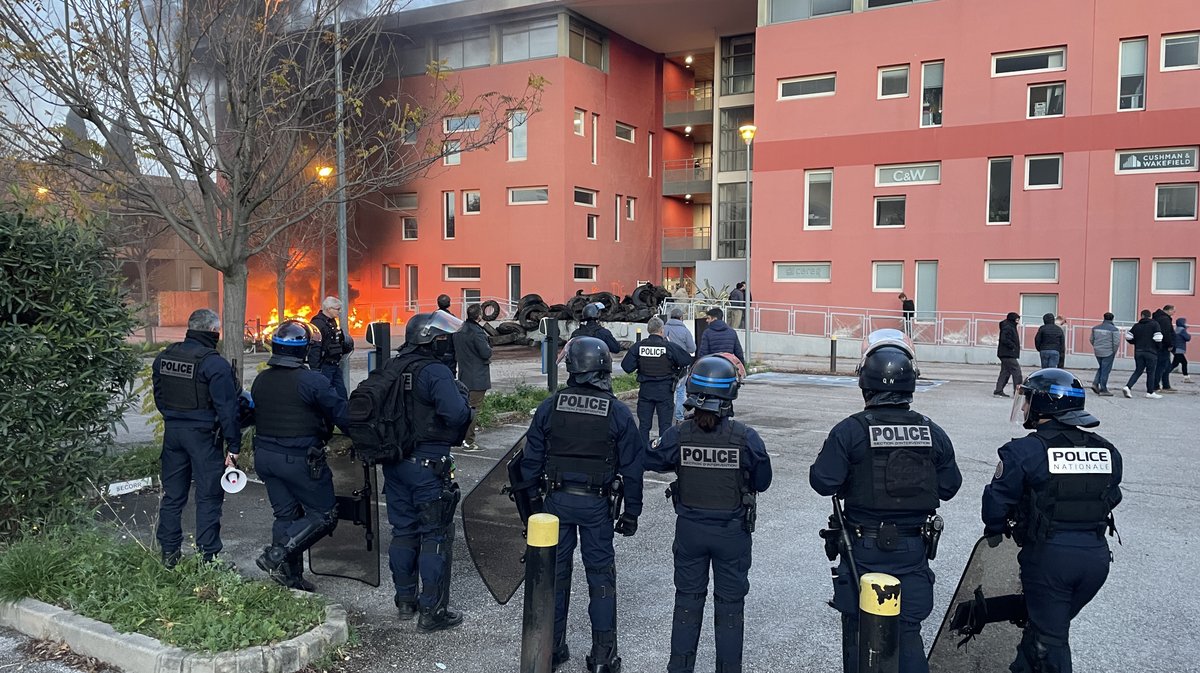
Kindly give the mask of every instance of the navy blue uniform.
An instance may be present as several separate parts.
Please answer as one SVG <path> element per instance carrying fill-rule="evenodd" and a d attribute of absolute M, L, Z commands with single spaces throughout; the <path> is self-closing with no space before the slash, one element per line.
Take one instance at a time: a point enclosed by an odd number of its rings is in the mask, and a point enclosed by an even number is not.
<path fill-rule="evenodd" d="M 565 634 L 575 547 L 579 545 L 589 587 L 589 612 L 593 633 L 615 633 L 616 619 L 614 528 L 607 489 L 618 474 L 623 480 L 625 514 L 635 517 L 640 516 L 643 504 L 643 466 L 645 450 L 632 415 L 626 406 L 609 393 L 589 386 L 569 386 L 539 404 L 528 431 L 520 468 L 524 480 L 534 480 L 547 476 L 549 490 L 545 498 L 545 511 L 560 517 L 556 569 L 555 643 L 559 650 L 565 648 Z M 597 441 L 607 453 L 607 473 L 591 474 L 566 470 L 555 475 L 548 474 L 551 460 L 552 444 L 556 428 L 571 431 L 571 427 L 591 420 L 602 430 L 595 434 L 576 431 L 580 441 Z M 556 411 L 559 400 L 572 395 L 603 401 L 604 414 L 590 416 Z"/>
<path fill-rule="evenodd" d="M 465 389 L 461 389 L 448 368 L 430 354 L 428 361 L 415 378 L 414 391 L 415 406 L 411 422 L 416 441 L 411 457 L 385 463 L 382 468 L 385 479 L 384 492 L 393 536 L 389 549 L 389 561 L 395 587 L 396 604 L 417 602 L 422 612 L 444 610 L 448 603 L 454 529 L 453 518 L 460 494 L 450 470 L 450 448 L 461 443 L 471 418 Z M 418 575 L 421 590 L 418 597 Z M 411 352 L 408 346 L 401 353 Z"/>
<path fill-rule="evenodd" d="M 161 458 L 163 493 L 156 536 L 164 557 L 179 553 L 182 543 L 181 513 L 186 504 L 193 480 L 196 488 L 196 545 L 207 560 L 221 551 L 220 522 L 224 494 L 220 482 L 224 469 L 224 449 L 236 457 L 241 445 L 241 430 L 238 420 L 239 391 L 233 367 L 215 351 L 218 333 L 188 330 L 184 341 L 170 346 L 155 358 L 152 369 L 155 404 L 166 422 Z"/>
<path fill-rule="evenodd" d="M 597 321 L 586 321 L 578 328 L 571 333 L 570 338 L 585 336 L 593 337 L 602 340 L 608 347 L 610 352 L 614 354 L 621 352 L 622 348 L 613 335 L 610 330 L 604 327 Z"/>
<path fill-rule="evenodd" d="M 853 554 L 859 574 L 878 572 L 890 574 L 900 580 L 902 588 L 900 623 L 900 673 L 923 673 L 929 670 L 920 633 L 920 624 L 932 612 L 934 572 L 929 568 L 925 543 L 918 529 L 941 501 L 950 500 L 961 487 L 962 477 L 955 460 L 952 443 L 943 430 L 931 421 L 909 410 L 907 405 L 871 406 L 843 421 L 833 428 L 810 470 L 810 485 L 819 495 L 845 497 L 845 515 L 852 530 Z M 924 427 L 913 441 L 918 444 L 924 443 L 931 466 L 927 465 L 928 475 L 919 486 L 924 504 L 907 510 L 864 506 L 854 487 L 858 480 L 871 474 L 876 450 L 863 419 L 869 413 L 875 423 L 895 428 Z M 858 600 L 846 555 L 842 554 L 835 581 L 834 606 L 843 615 L 843 669 L 848 673 L 857 671 Z M 895 524 L 899 539 L 881 545 L 877 533 L 883 523 Z M 890 440 L 882 434 L 877 436 L 875 446 L 887 446 Z M 909 464 L 910 472 L 918 473 L 922 470 Z"/>
<path fill-rule="evenodd" d="M 690 420 L 669 429 L 648 450 L 645 469 L 660 472 L 677 472 L 681 466 L 698 461 L 708 464 L 718 480 L 736 467 L 737 496 L 726 503 L 691 500 L 681 494 L 689 487 L 687 472 L 671 487 L 677 518 L 674 545 L 674 582 L 676 590 L 669 673 L 693 673 L 709 581 L 709 567 L 712 567 L 717 673 L 740 671 L 743 647 L 744 599 L 749 589 L 748 573 L 751 563 L 751 534 L 746 517 L 746 494 L 765 491 L 772 481 L 772 469 L 765 445 L 756 431 L 729 418 L 723 418 L 712 433 L 704 433 Z M 737 448 L 737 455 L 692 454 L 696 450 L 694 438 L 711 447 Z M 696 498 L 706 498 L 721 490 L 718 481 L 710 480 L 694 485 L 703 490 Z M 724 466 L 713 459 L 728 456 L 735 461 Z M 710 507 L 689 506 L 686 502 Z"/>
<path fill-rule="evenodd" d="M 1009 669 L 1015 673 L 1036 672 L 1070 673 L 1072 669 L 1068 637 L 1070 622 L 1096 594 L 1107 579 L 1111 557 L 1104 535 L 1107 513 L 1121 501 L 1122 458 L 1119 452 L 1101 436 L 1052 420 L 1039 425 L 1036 432 L 1009 442 L 998 450 L 1000 460 L 993 480 L 983 489 L 982 518 L 987 535 L 998 535 L 1006 531 L 1006 519 L 1018 519 L 1014 537 L 1022 546 L 1018 559 L 1029 619 L 1016 659 Z M 1052 488 L 1050 511 L 1040 518 L 1034 501 Z M 1084 449 L 1104 449 L 1104 453 L 1088 452 Z M 1081 474 L 1081 464 L 1089 470 Z"/>
<path fill-rule="evenodd" d="M 341 368 L 341 360 L 355 349 L 353 339 L 338 326 L 335 318 L 328 318 L 322 310 L 309 319 L 313 326 L 317 327 L 321 334 L 321 342 L 309 351 L 308 365 L 331 381 L 337 393 L 345 400 L 348 396 Z"/>
<path fill-rule="evenodd" d="M 652 334 L 630 348 L 622 360 L 621 367 L 627 373 L 638 372 L 637 376 L 640 386 L 637 407 L 638 422 L 643 442 L 649 445 L 649 435 L 654 416 L 657 415 L 660 437 L 672 424 L 674 409 L 674 389 L 679 375 L 692 362 L 692 357 L 682 347 L 670 342 L 661 335 Z"/>

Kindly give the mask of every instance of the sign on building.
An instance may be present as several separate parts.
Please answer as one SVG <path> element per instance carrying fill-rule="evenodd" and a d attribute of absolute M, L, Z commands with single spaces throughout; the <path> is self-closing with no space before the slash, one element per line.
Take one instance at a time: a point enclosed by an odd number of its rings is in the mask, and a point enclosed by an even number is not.
<path fill-rule="evenodd" d="M 931 163 L 876 166 L 876 186 L 940 184 L 940 161 Z"/>
<path fill-rule="evenodd" d="M 1117 151 L 1115 162 L 1116 173 L 1174 172 L 1183 171 L 1197 171 L 1200 167 L 1200 148 L 1192 147 L 1127 150 Z"/>

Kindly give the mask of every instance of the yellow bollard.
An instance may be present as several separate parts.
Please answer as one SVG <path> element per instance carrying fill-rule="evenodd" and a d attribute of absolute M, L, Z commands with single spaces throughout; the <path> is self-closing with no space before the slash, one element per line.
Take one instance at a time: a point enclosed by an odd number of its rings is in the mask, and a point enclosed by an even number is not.
<path fill-rule="evenodd" d="M 551 514 L 539 513 L 530 516 L 527 525 L 527 548 L 525 558 L 525 596 L 523 614 L 520 673 L 551 673 L 554 644 L 553 640 L 556 556 L 559 533 L 559 518 Z"/>
<path fill-rule="evenodd" d="M 860 578 L 859 601 L 859 673 L 899 673 L 898 620 L 900 612 L 901 586 L 898 578 L 882 573 L 867 573 Z"/>

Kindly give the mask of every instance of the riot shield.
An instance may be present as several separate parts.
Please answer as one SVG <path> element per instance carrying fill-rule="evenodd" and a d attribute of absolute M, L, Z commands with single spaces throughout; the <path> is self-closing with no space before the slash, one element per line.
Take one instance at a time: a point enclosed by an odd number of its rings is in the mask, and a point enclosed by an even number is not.
<path fill-rule="evenodd" d="M 525 446 L 524 434 L 497 464 L 493 467 L 464 499 L 462 505 L 463 529 L 470 555 L 485 585 L 498 603 L 506 605 L 524 580 L 524 556 L 526 549 L 523 521 L 516 505 L 506 490 L 510 482 L 507 466 Z"/>
<path fill-rule="evenodd" d="M 1017 558 L 1018 546 L 1006 536 L 997 547 L 989 547 L 986 538 L 981 538 L 974 547 L 931 648 L 928 658 L 930 673 L 1007 673 L 1010 665 L 1016 657 L 1016 648 L 1021 640 L 1026 614 Z"/>
<path fill-rule="evenodd" d="M 374 465 L 368 466 L 353 457 L 348 447 L 335 451 L 331 449 L 327 455 L 327 462 L 332 472 L 337 504 L 338 525 L 330 536 L 323 538 L 309 549 L 309 566 L 312 574 L 348 578 L 376 587 L 380 586 L 380 547 L 379 510 L 377 502 L 378 488 L 378 468 Z"/>

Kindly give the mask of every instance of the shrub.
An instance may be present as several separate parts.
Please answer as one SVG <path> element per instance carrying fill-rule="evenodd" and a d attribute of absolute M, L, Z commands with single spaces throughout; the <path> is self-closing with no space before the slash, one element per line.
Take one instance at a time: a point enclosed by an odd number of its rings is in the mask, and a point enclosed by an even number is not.
<path fill-rule="evenodd" d="M 0 382 L 0 523 L 0 538 L 26 527 L 38 526 L 80 513 L 81 497 L 100 473 L 111 438 L 111 430 L 129 404 L 129 388 L 139 365 L 136 355 L 124 339 L 138 326 L 124 296 L 116 258 L 91 234 L 73 222 L 58 219 L 36 220 L 14 213 L 0 212 Z"/>

